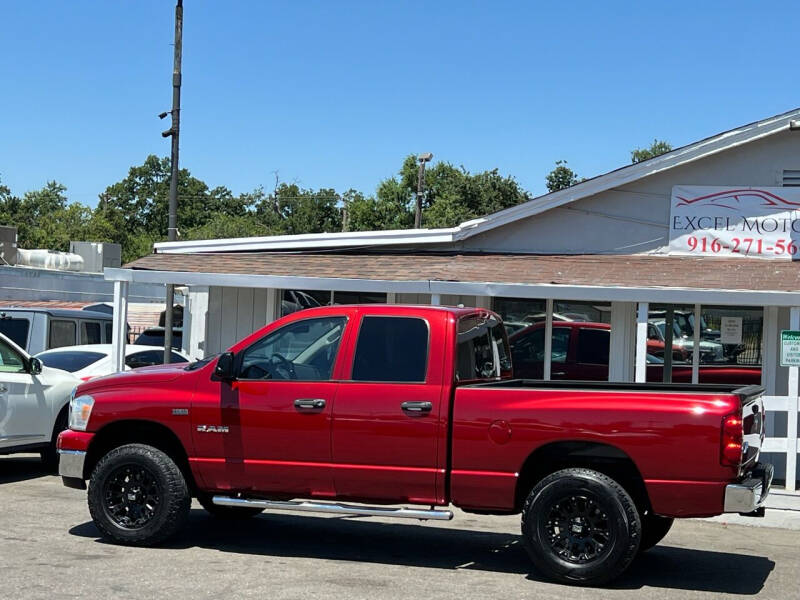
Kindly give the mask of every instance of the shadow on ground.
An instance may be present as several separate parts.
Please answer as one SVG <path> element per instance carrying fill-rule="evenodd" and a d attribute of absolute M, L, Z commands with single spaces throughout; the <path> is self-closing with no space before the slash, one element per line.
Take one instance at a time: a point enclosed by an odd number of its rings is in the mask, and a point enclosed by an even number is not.
<path fill-rule="evenodd" d="M 16 456 L 12 457 L 0 456 L 0 485 L 33 479 L 55 474 L 45 469 L 38 455 L 32 456 Z"/>
<path fill-rule="evenodd" d="M 518 535 L 400 523 L 382 523 L 363 518 L 326 518 L 277 514 L 265 514 L 248 521 L 221 521 L 211 518 L 203 510 L 192 510 L 188 523 L 180 534 L 163 547 L 172 549 L 197 547 L 238 554 L 351 561 L 430 568 L 482 570 L 521 575 L 535 581 L 546 581 L 533 569 Z M 638 558 L 624 575 L 610 586 L 616 589 L 639 589 L 645 587 L 681 589 L 754 596 L 762 589 L 775 564 L 766 557 L 660 546 Z M 91 521 L 71 528 L 72 535 L 100 540 L 98 531 Z"/>

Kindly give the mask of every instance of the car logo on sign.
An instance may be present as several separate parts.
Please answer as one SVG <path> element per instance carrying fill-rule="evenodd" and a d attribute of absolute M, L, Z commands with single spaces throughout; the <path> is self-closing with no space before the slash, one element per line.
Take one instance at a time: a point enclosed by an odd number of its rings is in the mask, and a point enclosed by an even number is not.
<path fill-rule="evenodd" d="M 229 433 L 229 426 L 213 425 L 197 425 L 197 431 L 203 433 Z"/>

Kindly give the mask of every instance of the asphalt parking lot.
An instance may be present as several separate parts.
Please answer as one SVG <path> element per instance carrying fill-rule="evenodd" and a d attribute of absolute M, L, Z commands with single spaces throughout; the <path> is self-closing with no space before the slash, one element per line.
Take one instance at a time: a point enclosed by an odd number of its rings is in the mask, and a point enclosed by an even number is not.
<path fill-rule="evenodd" d="M 737 597 L 796 598 L 800 565 L 800 531 L 690 521 L 678 523 L 662 544 L 639 558 L 622 578 L 603 591 L 568 587 L 545 582 L 532 569 L 518 538 L 518 517 L 488 517 L 458 513 L 450 523 L 420 524 L 414 521 L 332 517 L 273 513 L 237 523 L 215 521 L 195 504 L 187 528 L 166 546 L 154 549 L 126 548 L 101 542 L 88 514 L 84 492 L 63 488 L 59 478 L 43 473 L 36 456 L 0 457 L 0 558 L 0 579 L 3 598 L 207 598 L 224 596 L 231 598 L 457 598 L 461 600 L 495 598 L 649 598 L 668 599 Z"/>

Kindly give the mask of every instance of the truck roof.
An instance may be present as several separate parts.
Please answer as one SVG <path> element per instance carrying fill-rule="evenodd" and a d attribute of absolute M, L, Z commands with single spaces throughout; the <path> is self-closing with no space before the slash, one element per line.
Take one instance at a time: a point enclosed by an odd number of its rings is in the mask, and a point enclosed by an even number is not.
<path fill-rule="evenodd" d="M 309 308 L 297 312 L 302 312 L 308 314 L 317 312 L 328 313 L 340 309 L 356 309 L 362 312 L 368 312 L 378 314 L 383 314 L 401 312 L 405 313 L 438 312 L 450 313 L 459 316 L 470 314 L 480 311 L 493 312 L 488 309 L 473 307 L 461 307 L 434 305 L 410 304 L 387 304 L 376 303 L 372 304 L 341 304 Z"/>
<path fill-rule="evenodd" d="M 99 312 L 76 309 L 46 308 L 42 307 L 22 307 L 13 306 L 9 307 L 0 307 L 0 314 L 7 313 L 10 315 L 18 313 L 38 313 L 47 314 L 54 317 L 68 318 L 98 319 L 112 321 L 112 315 Z"/>

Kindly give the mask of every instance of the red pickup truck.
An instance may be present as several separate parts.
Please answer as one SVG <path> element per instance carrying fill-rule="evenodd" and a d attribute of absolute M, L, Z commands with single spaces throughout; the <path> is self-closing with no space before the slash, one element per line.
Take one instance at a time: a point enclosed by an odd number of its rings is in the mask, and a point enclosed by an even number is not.
<path fill-rule="evenodd" d="M 77 387 L 70 405 L 69 429 L 59 436 L 60 473 L 66 486 L 88 490 L 89 513 L 103 535 L 117 544 L 154 545 L 175 533 L 186 519 L 193 496 L 215 517 L 248 517 L 268 509 L 433 519 L 452 519 L 448 504 L 478 513 L 522 514 L 522 537 L 537 570 L 558 581 L 588 585 L 602 584 L 622 573 L 638 553 L 661 541 L 676 517 L 712 516 L 725 512 L 760 514 L 771 483 L 772 466 L 757 462 L 764 433 L 760 387 L 514 381 L 506 333 L 498 316 L 484 309 L 386 305 L 316 307 L 289 315 L 248 336 L 225 353 L 192 364 L 150 367 L 97 379 Z"/>

